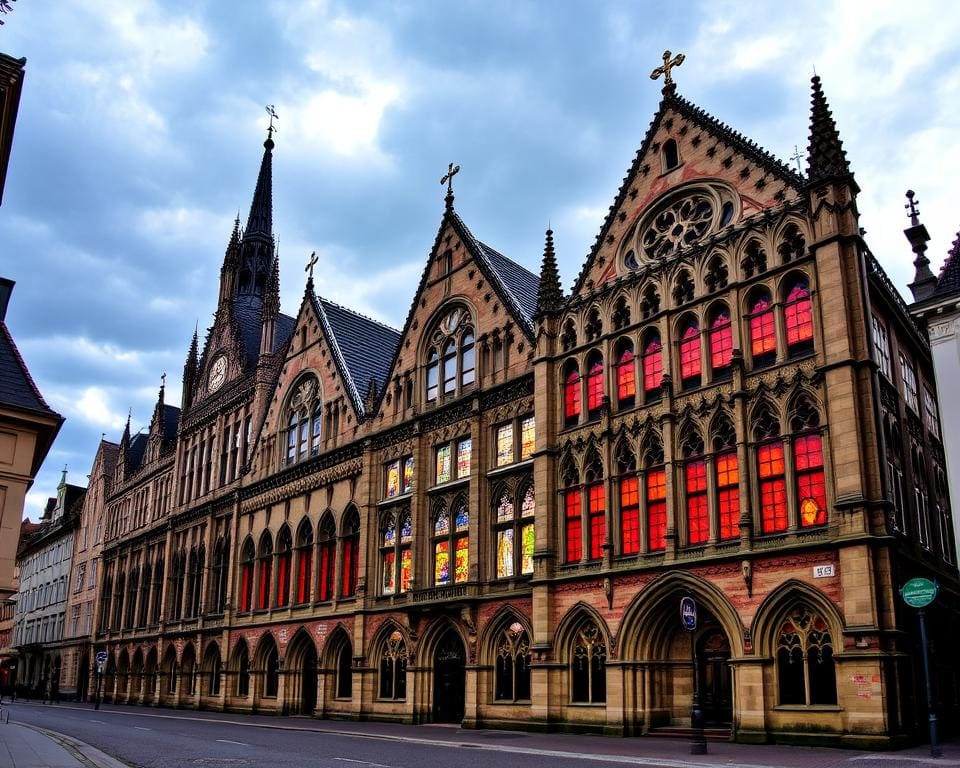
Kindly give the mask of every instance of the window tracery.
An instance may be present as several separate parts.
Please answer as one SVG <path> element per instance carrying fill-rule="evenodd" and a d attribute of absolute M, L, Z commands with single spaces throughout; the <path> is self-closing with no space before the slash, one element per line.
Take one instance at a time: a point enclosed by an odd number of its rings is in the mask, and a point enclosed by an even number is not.
<path fill-rule="evenodd" d="M 780 705 L 835 705 L 837 701 L 836 672 L 834 663 L 832 638 L 829 626 L 820 614 L 801 602 L 793 608 L 782 623 L 778 632 L 776 653 L 777 661 L 779 700 Z"/>
<path fill-rule="evenodd" d="M 782 240 L 777 249 L 781 259 L 781 263 L 787 263 L 803 257 L 806 251 L 806 246 L 805 239 L 799 227 L 795 224 L 790 223 L 785 229 L 783 233 Z"/>
<path fill-rule="evenodd" d="M 380 536 L 381 570 L 381 594 L 388 595 L 409 591 L 412 575 L 412 543 L 413 535 L 411 514 L 408 506 L 404 505 L 384 514 L 381 525 Z"/>
<path fill-rule="evenodd" d="M 528 575 L 533 573 L 534 566 L 533 557 L 535 541 L 535 497 L 533 485 L 528 480 L 526 485 L 521 486 L 519 494 L 515 495 L 509 487 L 505 487 L 495 496 L 496 502 L 494 530 L 496 545 L 496 578 L 510 578 L 517 574 Z"/>
<path fill-rule="evenodd" d="M 471 315 L 465 308 L 455 307 L 447 312 L 438 323 L 432 335 L 430 346 L 426 352 L 426 401 L 435 403 L 441 396 L 446 397 L 457 396 L 475 382 L 475 340 Z"/>
<path fill-rule="evenodd" d="M 612 322 L 614 330 L 620 330 L 631 324 L 631 313 L 630 306 L 625 296 L 620 296 L 615 303 L 612 318 Z"/>
<path fill-rule="evenodd" d="M 688 272 L 684 270 L 679 273 L 675 282 L 673 293 L 674 304 L 678 306 L 693 300 L 694 296 L 694 286 L 693 281 Z"/>
<path fill-rule="evenodd" d="M 597 308 L 592 308 L 588 314 L 587 321 L 584 328 L 587 342 L 597 340 L 602 334 L 603 328 L 602 320 Z"/>
<path fill-rule="evenodd" d="M 459 499 L 452 505 L 450 513 L 444 501 L 438 504 L 434 514 L 433 544 L 434 556 L 434 586 L 445 586 L 456 583 L 465 583 L 469 578 L 469 535 L 470 515 L 465 501 Z"/>
<path fill-rule="evenodd" d="M 648 319 L 660 311 L 660 296 L 655 286 L 650 283 L 644 290 L 641 302 L 641 314 L 643 319 Z"/>
<path fill-rule="evenodd" d="M 705 283 L 709 292 L 713 292 L 727 287 L 728 281 L 728 269 L 724 260 L 721 257 L 717 256 L 711 260 L 705 279 Z"/>
<path fill-rule="evenodd" d="M 594 621 L 586 621 L 575 635 L 571 667 L 571 702 L 576 703 L 604 703 L 606 699 L 605 673 L 606 657 L 606 647 L 604 635 Z"/>
<path fill-rule="evenodd" d="M 748 244 L 745 250 L 745 256 L 741 263 L 741 268 L 746 280 L 767 271 L 767 257 L 766 253 L 758 241 L 752 239 Z"/>
<path fill-rule="evenodd" d="M 525 701 L 530 699 L 530 665 L 531 657 L 529 636 L 521 623 L 516 621 L 502 631 L 499 637 L 496 650 L 495 701 Z"/>
<path fill-rule="evenodd" d="M 406 644 L 400 631 L 395 629 L 386 639 L 382 647 L 379 669 L 379 695 L 380 699 L 399 700 L 405 699 L 406 683 L 407 651 Z"/>
<path fill-rule="evenodd" d="M 312 375 L 307 375 L 301 379 L 294 389 L 294 394 L 287 407 L 286 430 L 286 463 L 291 464 L 319 454 L 321 446 L 322 430 L 322 400 L 318 379 Z"/>

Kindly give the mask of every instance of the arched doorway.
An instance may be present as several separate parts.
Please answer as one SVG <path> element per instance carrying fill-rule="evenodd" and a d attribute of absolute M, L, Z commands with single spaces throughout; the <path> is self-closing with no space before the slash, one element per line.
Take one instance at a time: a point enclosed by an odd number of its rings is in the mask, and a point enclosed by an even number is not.
<path fill-rule="evenodd" d="M 454 628 L 449 628 L 441 637 L 435 649 L 433 662 L 433 722 L 450 723 L 462 723 L 465 711 L 465 676 L 466 654 L 462 641 Z"/>
<path fill-rule="evenodd" d="M 287 670 L 285 699 L 286 703 L 286 711 L 292 714 L 312 715 L 317 705 L 318 664 L 315 644 L 306 633 L 301 632 L 295 638 L 287 655 L 289 662 Z"/>
<path fill-rule="evenodd" d="M 732 720 L 732 696 L 731 673 L 729 664 L 730 654 L 730 646 L 725 634 L 718 628 L 708 628 L 697 638 L 697 664 L 700 701 L 704 724 L 708 726 L 729 726 Z"/>

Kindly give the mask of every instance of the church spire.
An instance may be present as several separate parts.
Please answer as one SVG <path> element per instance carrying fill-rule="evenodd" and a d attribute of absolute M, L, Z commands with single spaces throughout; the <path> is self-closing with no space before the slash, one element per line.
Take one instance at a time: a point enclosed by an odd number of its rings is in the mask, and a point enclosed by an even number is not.
<path fill-rule="evenodd" d="M 808 178 L 810 182 L 819 182 L 837 178 L 852 176 L 837 128 L 825 96 L 822 90 L 819 76 L 815 75 L 812 79 L 811 117 L 808 153 Z"/>
<path fill-rule="evenodd" d="M 925 254 L 930 237 L 924 225 L 920 223 L 919 216 L 918 201 L 913 190 L 907 190 L 906 195 L 908 202 L 904 207 L 908 210 L 908 216 L 912 225 L 903 231 L 907 238 L 915 255 L 914 263 L 915 271 L 914 281 L 908 285 L 915 301 L 921 301 L 929 297 L 936 290 L 937 280 L 929 268 L 930 261 Z"/>
<path fill-rule="evenodd" d="M 546 237 L 540 275 L 539 290 L 537 302 L 537 314 L 541 315 L 555 311 L 559 308 L 563 300 L 563 295 L 554 251 L 553 232 L 549 227 L 546 231 Z"/>
<path fill-rule="evenodd" d="M 272 152 L 274 145 L 271 126 L 268 137 L 264 143 L 264 151 L 256 186 L 244 234 L 245 240 L 252 235 L 260 235 L 272 240 Z"/>
<path fill-rule="evenodd" d="M 234 220 L 234 225 L 224 257 L 220 275 L 220 293 L 218 305 L 221 305 L 232 298 L 235 289 L 237 272 L 240 265 L 240 241 L 241 237 L 239 212 Z"/>
<path fill-rule="evenodd" d="M 257 306 L 262 302 L 274 258 L 274 239 L 272 229 L 272 150 L 274 146 L 272 134 L 275 129 L 271 123 L 264 146 L 264 153 L 246 227 L 240 239 L 239 263 L 233 298 Z M 271 112 L 271 121 L 276 116 Z"/>
<path fill-rule="evenodd" d="M 273 259 L 272 269 L 267 284 L 262 306 L 261 323 L 261 338 L 260 353 L 261 357 L 272 353 L 274 349 L 276 329 L 276 322 L 279 315 L 280 306 L 279 287 L 279 255 Z"/>
<path fill-rule="evenodd" d="M 181 410 L 185 413 L 191 403 L 198 370 L 198 332 L 196 327 L 184 366 Z"/>

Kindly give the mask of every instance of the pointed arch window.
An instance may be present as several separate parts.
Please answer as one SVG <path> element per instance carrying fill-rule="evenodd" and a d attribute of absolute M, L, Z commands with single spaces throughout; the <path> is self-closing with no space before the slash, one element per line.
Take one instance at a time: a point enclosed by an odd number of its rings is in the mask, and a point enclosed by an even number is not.
<path fill-rule="evenodd" d="M 355 507 L 351 506 L 345 516 L 343 527 L 341 568 L 342 568 L 341 589 L 341 597 L 351 597 L 355 595 L 357 586 L 359 557 L 359 538 L 360 526 L 359 515 Z"/>
<path fill-rule="evenodd" d="M 801 401 L 796 410 L 791 425 L 795 436 L 793 440 L 794 468 L 796 475 L 796 490 L 800 527 L 824 525 L 827 521 L 825 479 L 823 461 L 822 439 L 819 429 L 819 414 L 809 402 Z"/>
<path fill-rule="evenodd" d="M 754 367 L 765 366 L 774 363 L 776 356 L 776 336 L 773 304 L 769 292 L 764 290 L 754 294 L 749 307 L 749 322 L 751 355 Z"/>
<path fill-rule="evenodd" d="M 701 343 L 699 326 L 696 320 L 691 317 L 683 326 L 680 334 L 681 338 L 679 347 L 680 357 L 680 375 L 682 387 L 688 389 L 699 387 L 701 383 Z"/>
<path fill-rule="evenodd" d="M 379 676 L 379 698 L 391 700 L 405 700 L 406 684 L 407 650 L 403 637 L 399 630 L 394 630 L 385 641 L 380 655 Z"/>
<path fill-rule="evenodd" d="M 713 311 L 711 321 L 709 335 L 710 357 L 713 379 L 719 379 L 729 374 L 733 350 L 733 335 L 729 310 L 725 307 L 720 307 Z"/>
<path fill-rule="evenodd" d="M 475 382 L 475 338 L 470 313 L 464 307 L 456 307 L 449 310 L 437 324 L 433 332 L 430 345 L 425 354 L 426 386 L 426 401 L 435 402 L 441 397 L 456 397 Z"/>
<path fill-rule="evenodd" d="M 310 600 L 310 587 L 313 557 L 313 530 L 309 519 L 304 519 L 298 528 L 297 541 L 297 563 L 295 600 L 297 604 L 307 604 Z"/>
<path fill-rule="evenodd" d="M 684 480 L 688 542 L 692 545 L 705 544 L 709 538 L 709 518 L 707 488 L 707 475 L 703 441 L 698 433 L 691 431 L 683 441 L 684 467 Z"/>
<path fill-rule="evenodd" d="M 571 670 L 571 702 L 576 703 L 587 703 L 592 704 L 605 703 L 606 697 L 606 646 L 603 634 L 594 622 L 588 620 L 577 632 L 574 639 Z"/>
<path fill-rule="evenodd" d="M 249 536 L 244 543 L 241 556 L 240 569 L 240 582 L 239 609 L 242 614 L 248 612 L 252 609 L 253 601 L 254 570 L 255 558 L 255 547 L 252 539 Z"/>
<path fill-rule="evenodd" d="M 529 636 L 521 623 L 515 621 L 500 634 L 496 649 L 495 701 L 526 701 L 530 699 L 530 665 L 531 657 Z"/>
<path fill-rule="evenodd" d="M 780 705 L 836 705 L 837 699 L 836 674 L 831 632 L 829 626 L 820 614 L 801 604 L 793 608 L 781 625 L 778 633 L 776 653 L 777 661 L 779 701 Z"/>
<path fill-rule="evenodd" d="M 645 463 L 645 503 L 647 514 L 648 551 L 652 552 L 663 551 L 665 547 L 665 541 L 667 518 L 666 487 L 666 474 L 662 447 L 658 444 L 647 452 Z"/>
<path fill-rule="evenodd" d="M 648 335 L 643 351 L 642 364 L 642 371 L 645 400 L 649 402 L 660 398 L 663 373 L 663 366 L 662 347 L 659 334 L 654 332 Z"/>
<path fill-rule="evenodd" d="M 519 494 L 519 507 L 515 502 L 513 491 L 506 487 L 499 493 L 495 513 L 496 565 L 496 578 L 510 578 L 517 574 L 528 575 L 533 573 L 533 555 L 535 540 L 535 496 L 533 486 L 528 484 Z"/>
<path fill-rule="evenodd" d="M 459 499 L 452 507 L 452 514 L 448 512 L 445 504 L 441 502 L 438 506 L 434 516 L 434 533 L 433 537 L 434 559 L 434 586 L 444 586 L 456 583 L 465 583 L 469 578 L 469 514 L 466 503 Z"/>
<path fill-rule="evenodd" d="M 212 609 L 216 613 L 222 613 L 225 609 L 227 593 L 230 544 L 229 536 L 223 536 L 218 538 L 215 548 L 213 568 L 214 583 L 211 594 L 213 599 Z"/>
<path fill-rule="evenodd" d="M 236 655 L 237 672 L 236 695 L 239 697 L 244 698 L 249 695 L 249 683 L 250 679 L 249 660 L 249 654 L 246 646 L 242 640 Z"/>
<path fill-rule="evenodd" d="M 412 552 L 411 548 L 413 536 L 411 515 L 408 507 L 404 506 L 384 514 L 380 535 L 381 571 L 381 594 L 388 595 L 408 591 L 412 575 Z"/>
<path fill-rule="evenodd" d="M 578 476 L 571 463 L 564 474 L 564 478 L 566 487 L 563 493 L 564 507 L 565 560 L 567 564 L 579 563 L 583 557 L 583 539 L 581 493 Z"/>
<path fill-rule="evenodd" d="M 753 430 L 758 441 L 757 454 L 760 505 L 761 529 L 762 533 L 775 533 L 787 530 L 788 522 L 784 452 L 779 423 L 768 411 L 762 411 Z"/>
<path fill-rule="evenodd" d="M 599 417 L 604 398 L 604 364 L 602 355 L 594 352 L 588 362 L 588 370 L 586 386 L 587 390 L 587 404 L 588 418 L 594 419 Z"/>
<path fill-rule="evenodd" d="M 274 644 L 270 642 L 270 646 L 264 655 L 263 663 L 264 681 L 264 697 L 271 698 L 276 698 L 278 694 L 279 684 L 279 661 L 278 650 Z"/>
<path fill-rule="evenodd" d="M 589 557 L 592 560 L 597 560 L 603 557 L 603 548 L 606 541 L 606 512 L 604 476 L 602 463 L 597 456 L 586 471 L 586 480 L 587 484 Z"/>
<path fill-rule="evenodd" d="M 634 405 L 636 396 L 636 369 L 633 345 L 629 340 L 625 340 L 620 343 L 616 367 L 616 377 L 617 399 L 619 409 L 627 408 Z"/>
<path fill-rule="evenodd" d="M 285 525 L 281 529 L 277 538 L 277 587 L 275 603 L 277 607 L 284 607 L 289 604 L 290 588 L 290 578 L 292 554 L 292 540 L 289 528 Z"/>
<path fill-rule="evenodd" d="M 348 639 L 344 638 L 337 652 L 336 673 L 336 698 L 343 699 L 348 699 L 352 697 L 352 648 Z"/>
<path fill-rule="evenodd" d="M 306 375 L 295 386 L 289 403 L 286 421 L 286 463 L 291 464 L 319 454 L 321 446 L 322 430 L 322 404 L 319 383 L 314 375 Z"/>
<path fill-rule="evenodd" d="M 332 515 L 327 513 L 321 521 L 318 532 L 318 573 L 317 600 L 324 602 L 334 598 L 334 589 L 336 549 L 336 530 Z"/>
<path fill-rule="evenodd" d="M 270 604 L 273 558 L 273 543 L 269 531 L 265 531 L 260 540 L 257 565 L 258 575 L 257 610 L 266 610 Z"/>
<path fill-rule="evenodd" d="M 581 410 L 581 385 L 579 372 L 579 368 L 575 362 L 571 361 L 568 365 L 564 383 L 564 419 L 566 427 L 574 425 L 578 422 Z"/>
<path fill-rule="evenodd" d="M 791 356 L 804 353 L 811 350 L 813 346 L 813 313 L 808 281 L 804 278 L 799 278 L 792 283 L 787 292 L 784 308 L 784 322 L 788 351 Z"/>
<path fill-rule="evenodd" d="M 718 536 L 720 540 L 729 540 L 739 537 L 740 507 L 739 474 L 735 432 L 729 421 L 724 418 L 715 425 L 713 431 L 715 482 L 717 490 L 717 502 L 719 517 Z"/>
<path fill-rule="evenodd" d="M 640 508 L 639 479 L 636 473 L 636 461 L 633 452 L 628 443 L 624 442 L 619 446 L 617 461 L 619 478 L 620 526 L 620 533 L 621 555 L 637 555 L 640 550 Z"/>

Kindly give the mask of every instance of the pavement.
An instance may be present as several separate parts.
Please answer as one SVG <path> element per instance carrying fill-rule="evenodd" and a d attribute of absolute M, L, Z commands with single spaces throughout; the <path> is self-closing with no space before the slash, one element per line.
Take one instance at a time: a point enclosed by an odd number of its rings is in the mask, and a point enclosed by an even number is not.
<path fill-rule="evenodd" d="M 170 729 L 189 730 L 209 742 L 217 741 L 221 749 L 253 748 L 250 743 L 279 738 L 281 742 L 304 738 L 345 738 L 358 749 L 370 749 L 388 755 L 441 748 L 441 753 L 469 748 L 478 765 L 482 754 L 489 755 L 482 763 L 516 765 L 525 757 L 530 764 L 558 766 L 569 760 L 614 764 L 674 768 L 704 768 L 717 765 L 730 768 L 960 768 L 960 741 L 944 743 L 941 758 L 932 758 L 926 745 L 893 752 L 880 752 L 778 745 L 747 745 L 711 741 L 708 755 L 690 755 L 688 740 L 663 738 L 629 738 L 487 730 L 463 730 L 455 726 L 406 725 L 397 723 L 318 720 L 306 717 L 258 716 L 201 711 L 162 709 L 105 704 L 96 714 L 99 731 L 90 731 L 91 706 L 80 704 L 43 705 L 21 702 L 3 708 L 12 714 L 9 725 L 0 724 L 0 768 L 128 768 L 127 764 L 75 738 L 79 735 L 123 756 L 129 763 L 146 764 L 128 745 L 102 741 L 108 736 L 135 728 L 138 737 L 158 739 L 157 745 L 168 744 L 162 735 Z M 354 759 L 347 762 L 377 765 L 381 763 Z M 460 764 L 466 753 L 460 752 L 454 760 Z M 285 764 L 277 752 L 274 765 Z M 233 741 L 215 737 L 232 735 Z M 183 765 L 180 760 L 165 764 Z"/>

